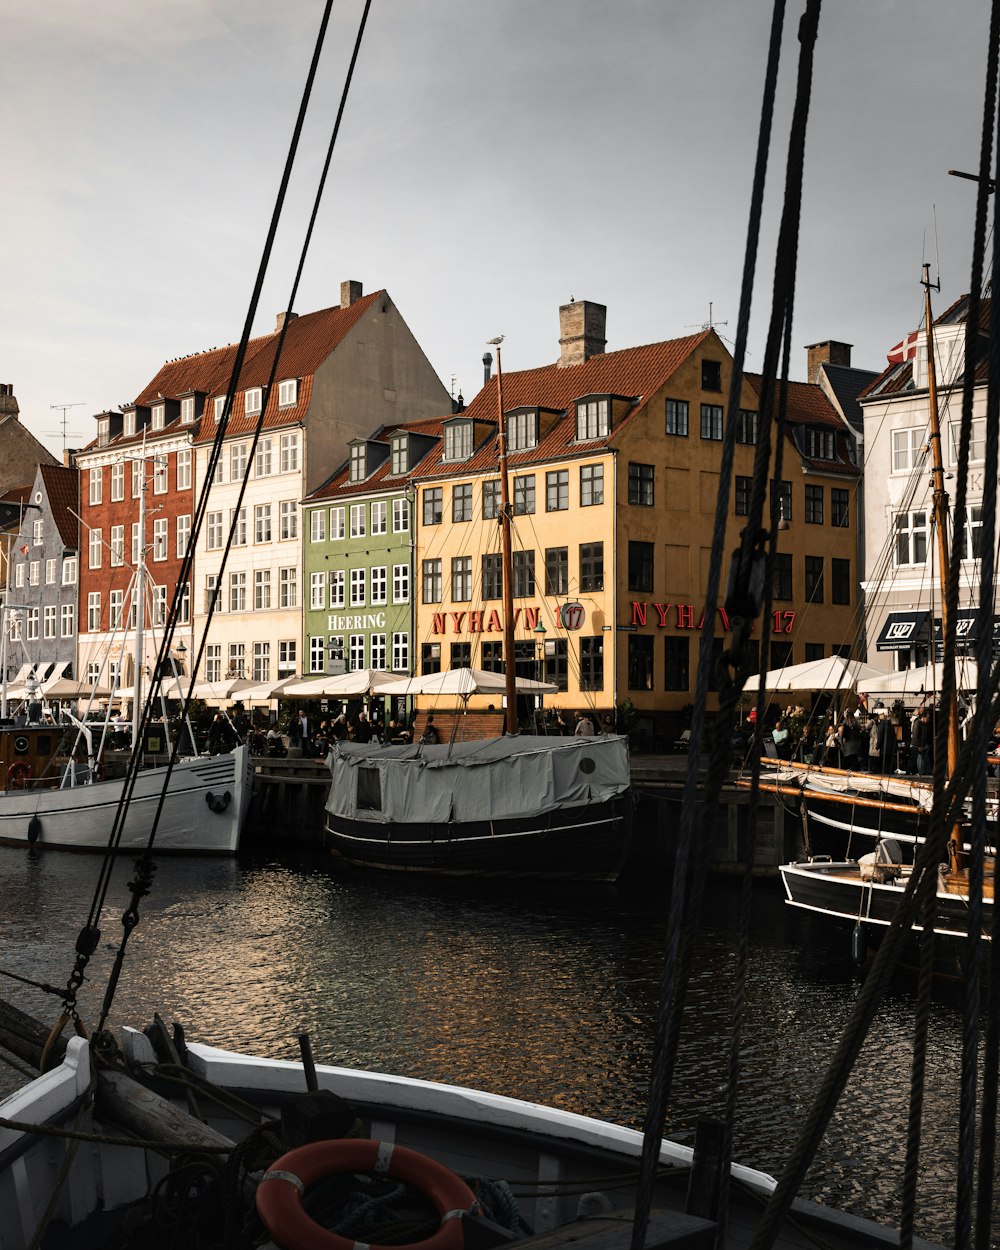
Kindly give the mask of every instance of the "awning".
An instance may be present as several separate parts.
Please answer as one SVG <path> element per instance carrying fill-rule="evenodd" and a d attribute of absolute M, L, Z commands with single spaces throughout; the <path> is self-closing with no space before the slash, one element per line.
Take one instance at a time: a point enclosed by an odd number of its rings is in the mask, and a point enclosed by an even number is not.
<path fill-rule="evenodd" d="M 967 608 L 956 611 L 956 647 L 959 654 L 967 653 L 977 640 L 978 632 L 978 622 L 981 614 L 977 608 Z M 942 620 L 939 616 L 934 618 L 935 659 L 940 660 L 943 654 Z M 992 626 L 992 649 L 994 657 L 1000 652 L 1000 616 L 994 615 Z"/>
<path fill-rule="evenodd" d="M 908 650 L 919 641 L 928 642 L 930 613 L 926 611 L 911 611 L 907 612 L 893 612 L 888 615 L 876 644 L 876 649 L 880 651 L 891 651 Z"/>

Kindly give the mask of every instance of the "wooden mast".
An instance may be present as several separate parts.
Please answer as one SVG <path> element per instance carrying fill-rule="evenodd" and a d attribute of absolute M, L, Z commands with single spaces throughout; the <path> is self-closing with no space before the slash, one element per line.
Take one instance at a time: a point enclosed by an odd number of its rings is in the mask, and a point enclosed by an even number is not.
<path fill-rule="evenodd" d="M 949 500 L 944 484 L 944 472 L 937 392 L 936 365 L 930 291 L 929 264 L 924 263 L 922 284 L 925 289 L 925 334 L 927 349 L 927 358 L 930 436 L 929 441 L 932 459 L 932 508 L 935 527 L 939 572 L 942 641 L 947 635 L 949 616 L 947 593 L 950 564 L 948 532 Z M 948 708 L 947 763 L 949 777 L 956 771 L 959 755 L 959 734 L 956 690 Z M 949 845 L 950 871 L 955 872 L 960 869 L 961 830 L 957 827 L 953 830 Z"/>
<path fill-rule="evenodd" d="M 501 525 L 502 592 L 506 711 L 505 730 L 510 735 L 518 732 L 515 682 L 513 584 L 511 529 L 511 508 L 509 495 L 507 465 L 506 427 L 504 414 L 501 345 L 503 335 L 489 342 L 496 348 L 497 365 L 498 417 L 498 446 L 501 489 L 500 519 Z"/>

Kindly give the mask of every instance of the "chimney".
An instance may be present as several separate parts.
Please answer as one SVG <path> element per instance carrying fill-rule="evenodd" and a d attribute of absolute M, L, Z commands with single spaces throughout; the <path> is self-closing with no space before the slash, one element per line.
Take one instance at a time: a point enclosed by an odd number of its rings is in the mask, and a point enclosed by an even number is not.
<path fill-rule="evenodd" d="M 583 300 L 560 306 L 560 350 L 559 368 L 581 364 L 595 355 L 603 354 L 606 343 L 605 333 L 606 323 L 606 306 Z"/>
<path fill-rule="evenodd" d="M 18 418 L 19 410 L 19 406 L 13 391 L 13 384 L 0 384 L 0 419 L 8 417 Z"/>
<path fill-rule="evenodd" d="M 72 468 L 76 467 L 76 463 L 77 449 L 69 448 L 63 448 L 63 466 L 67 468 Z"/>
<path fill-rule="evenodd" d="M 275 332 L 280 333 L 284 326 L 289 322 L 297 318 L 299 314 L 294 312 L 285 312 L 279 312 L 276 316 Z"/>
<path fill-rule="evenodd" d="M 341 293 L 340 304 L 341 308 L 347 308 L 362 297 L 363 291 L 363 287 L 361 282 L 354 280 L 346 280 L 341 283 Z"/>
<path fill-rule="evenodd" d="M 488 351 L 484 353 L 482 360 L 484 368 L 484 386 L 489 382 L 492 372 L 493 355 Z"/>
<path fill-rule="evenodd" d="M 818 342 L 807 346 L 807 381 L 812 384 L 818 383 L 820 366 L 826 363 L 839 366 L 851 367 L 851 354 L 853 345 L 833 340 Z"/>

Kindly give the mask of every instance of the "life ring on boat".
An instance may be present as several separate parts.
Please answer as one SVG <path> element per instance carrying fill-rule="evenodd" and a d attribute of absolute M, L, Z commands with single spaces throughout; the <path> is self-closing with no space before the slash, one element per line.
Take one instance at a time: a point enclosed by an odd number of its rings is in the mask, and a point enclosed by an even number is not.
<path fill-rule="evenodd" d="M 402 1249 L 352 1241 L 317 1225 L 304 1209 L 301 1200 L 306 1189 L 320 1180 L 340 1174 L 363 1173 L 399 1180 L 413 1187 L 432 1203 L 441 1220 L 439 1230 L 427 1239 L 408 1245 L 404 1250 L 463 1250 L 464 1236 L 461 1215 L 479 1210 L 474 1193 L 453 1171 L 429 1157 L 408 1148 L 374 1140 L 343 1139 L 316 1142 L 294 1149 L 274 1161 L 255 1191 L 257 1211 L 270 1236 L 285 1250 L 370 1250 L 398 1250 Z"/>
<path fill-rule="evenodd" d="M 8 766 L 7 773 L 7 789 L 23 789 L 33 773 L 31 766 L 27 761 L 19 760 Z"/>

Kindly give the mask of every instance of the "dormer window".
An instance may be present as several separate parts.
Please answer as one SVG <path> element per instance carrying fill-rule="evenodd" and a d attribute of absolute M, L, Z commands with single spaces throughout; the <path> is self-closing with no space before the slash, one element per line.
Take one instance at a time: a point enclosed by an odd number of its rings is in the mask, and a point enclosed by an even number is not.
<path fill-rule="evenodd" d="M 293 406 L 297 403 L 297 379 L 287 379 L 279 382 L 279 407 L 282 408 Z"/>
<path fill-rule="evenodd" d="M 261 412 L 262 404 L 262 389 L 258 387 L 247 390 L 245 396 L 245 411 L 246 415 L 256 415 Z"/>
<path fill-rule="evenodd" d="M 124 432 L 125 436 L 130 436 L 135 434 L 136 430 L 136 415 L 135 410 L 131 410 L 124 413 Z"/>
<path fill-rule="evenodd" d="M 223 395 L 214 398 L 214 419 L 216 423 L 221 421 L 225 406 L 226 397 Z"/>
<path fill-rule="evenodd" d="M 393 436 L 391 443 L 391 473 L 395 476 L 406 474 L 408 467 L 408 437 L 404 434 Z"/>
<path fill-rule="evenodd" d="M 180 424 L 192 424 L 195 416 L 195 401 L 193 396 L 184 397 L 180 402 Z"/>
<path fill-rule="evenodd" d="M 461 461 L 471 458 L 473 451 L 473 427 L 471 421 L 453 421 L 445 425 L 444 434 L 444 461 Z"/>
<path fill-rule="evenodd" d="M 165 405 L 161 403 L 153 406 L 152 413 L 151 428 L 154 430 L 163 430 L 165 421 Z"/>
<path fill-rule="evenodd" d="M 367 461 L 367 446 L 363 443 L 350 446 L 350 482 L 362 482 L 367 475 L 366 469 Z"/>
<path fill-rule="evenodd" d="M 110 429 L 110 419 L 105 417 L 98 420 L 98 442 L 99 446 L 105 446 L 109 443 Z"/>
<path fill-rule="evenodd" d="M 805 453 L 810 459 L 832 460 L 836 459 L 835 442 L 835 435 L 833 431 L 811 427 L 805 427 Z"/>
<path fill-rule="evenodd" d="M 576 441 L 586 441 L 608 436 L 610 432 L 610 401 L 608 396 L 583 399 L 576 402 Z"/>
<path fill-rule="evenodd" d="M 508 451 L 516 451 L 532 449 L 538 447 L 539 437 L 539 414 L 537 409 L 513 411 L 506 415 L 507 441 Z"/>

